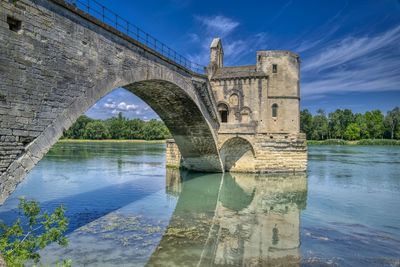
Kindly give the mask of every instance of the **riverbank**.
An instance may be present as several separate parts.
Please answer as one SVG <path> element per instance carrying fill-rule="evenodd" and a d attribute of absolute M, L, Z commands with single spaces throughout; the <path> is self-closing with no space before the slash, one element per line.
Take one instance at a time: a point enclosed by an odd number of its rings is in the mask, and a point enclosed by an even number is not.
<path fill-rule="evenodd" d="M 307 140 L 307 144 L 310 145 L 355 145 L 353 146 L 361 145 L 359 146 L 363 145 L 370 146 L 377 145 L 382 146 L 380 145 L 389 146 L 400 146 L 400 140 L 382 139 L 366 139 L 350 141 L 346 140 L 338 139 L 329 139 L 327 140 Z"/>
<path fill-rule="evenodd" d="M 396 146 L 400 146 L 400 140 L 382 139 L 366 139 L 351 141 L 339 139 L 329 139 L 325 140 L 307 140 L 307 145 L 355 145 L 353 146 L 362 145 L 375 145 Z M 165 143 L 166 140 L 132 140 L 110 139 L 97 140 L 85 139 L 61 139 L 57 142 L 62 143 Z"/>
<path fill-rule="evenodd" d="M 57 143 L 165 143 L 165 140 L 132 140 L 112 139 L 95 140 L 89 139 L 61 139 L 57 141 L 59 142 Z"/>

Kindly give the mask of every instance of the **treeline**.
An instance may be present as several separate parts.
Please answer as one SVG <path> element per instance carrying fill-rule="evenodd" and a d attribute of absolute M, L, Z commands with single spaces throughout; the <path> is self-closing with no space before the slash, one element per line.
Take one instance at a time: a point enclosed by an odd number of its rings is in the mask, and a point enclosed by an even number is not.
<path fill-rule="evenodd" d="M 323 109 L 319 109 L 314 117 L 307 109 L 302 110 L 300 116 L 300 123 L 301 131 L 306 133 L 307 139 L 312 140 L 342 139 L 347 140 L 374 139 L 400 139 L 400 107 L 395 107 L 385 115 L 379 110 L 374 110 L 363 113 L 354 113 L 349 109 L 339 109 L 326 115 Z"/>
<path fill-rule="evenodd" d="M 91 139 L 95 140 L 108 139 L 119 139 L 126 140 L 130 139 L 149 140 L 160 140 L 170 138 L 171 136 L 165 124 L 161 121 L 153 119 L 149 121 L 144 121 L 140 119 L 126 119 L 120 112 L 118 116 L 105 120 L 95 120 L 84 115 L 79 117 L 75 123 L 66 131 L 64 133 L 63 138 L 76 139 Z"/>

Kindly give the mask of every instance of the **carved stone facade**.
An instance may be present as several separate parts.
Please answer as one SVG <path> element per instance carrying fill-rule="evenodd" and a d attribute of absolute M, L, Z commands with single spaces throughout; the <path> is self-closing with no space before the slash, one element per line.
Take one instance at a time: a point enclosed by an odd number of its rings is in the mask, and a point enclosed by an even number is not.
<path fill-rule="evenodd" d="M 256 55 L 257 59 L 256 65 L 233 67 L 223 67 L 223 47 L 220 38 L 215 38 L 212 42 L 210 49 L 210 62 L 207 68 L 207 73 L 217 106 L 219 115 L 220 125 L 218 132 L 218 143 L 221 157 L 226 171 L 249 172 L 273 172 L 306 171 L 307 156 L 305 135 L 300 133 L 299 116 L 300 95 L 299 80 L 300 60 L 298 55 L 288 51 L 258 51 Z"/>
<path fill-rule="evenodd" d="M 218 114 L 219 126 L 217 130 L 217 137 L 219 152 L 225 171 L 240 172 L 304 172 L 307 168 L 307 150 L 305 134 L 300 133 L 300 90 L 299 86 L 300 60 L 298 55 L 288 51 L 257 51 L 257 65 L 233 67 L 223 67 L 223 53 L 222 41 L 216 37 L 212 42 L 210 49 L 210 62 L 206 70 Z M 182 156 L 176 152 L 178 148 L 173 143 L 167 142 L 167 166 L 178 167 Z"/>

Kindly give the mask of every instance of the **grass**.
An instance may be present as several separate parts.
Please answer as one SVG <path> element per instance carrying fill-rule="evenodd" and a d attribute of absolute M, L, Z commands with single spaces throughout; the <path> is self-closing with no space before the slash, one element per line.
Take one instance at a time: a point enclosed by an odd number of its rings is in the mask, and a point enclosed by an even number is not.
<path fill-rule="evenodd" d="M 400 140 L 382 139 L 366 139 L 351 141 L 339 139 L 329 139 L 325 140 L 307 140 L 307 144 L 312 145 L 377 145 L 382 146 L 380 145 L 395 146 L 400 146 Z"/>
<path fill-rule="evenodd" d="M 85 139 L 61 139 L 57 141 L 60 143 L 165 143 L 165 140 L 131 140 L 111 139 L 97 140 Z"/>

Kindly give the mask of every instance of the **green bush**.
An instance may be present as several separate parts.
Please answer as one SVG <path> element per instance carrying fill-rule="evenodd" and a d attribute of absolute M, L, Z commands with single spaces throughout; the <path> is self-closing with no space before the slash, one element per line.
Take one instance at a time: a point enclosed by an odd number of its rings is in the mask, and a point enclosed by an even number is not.
<path fill-rule="evenodd" d="M 67 246 L 68 241 L 64 234 L 68 227 L 68 220 L 65 216 L 65 210 L 63 206 L 57 207 L 51 215 L 46 212 L 42 212 L 37 201 L 28 201 L 21 198 L 18 207 L 21 212 L 23 218 L 18 218 L 12 226 L 8 226 L 0 220 L 0 246 L 1 256 L 8 266 L 24 266 L 26 261 L 31 260 L 37 264 L 40 260 L 39 249 L 43 249 L 52 242 L 56 242 L 61 246 Z M 64 260 L 57 265 L 60 266 L 71 266 L 71 260 Z"/>
<path fill-rule="evenodd" d="M 384 139 L 365 139 L 357 141 L 357 145 L 383 145 L 396 146 L 400 145 L 400 140 Z"/>

